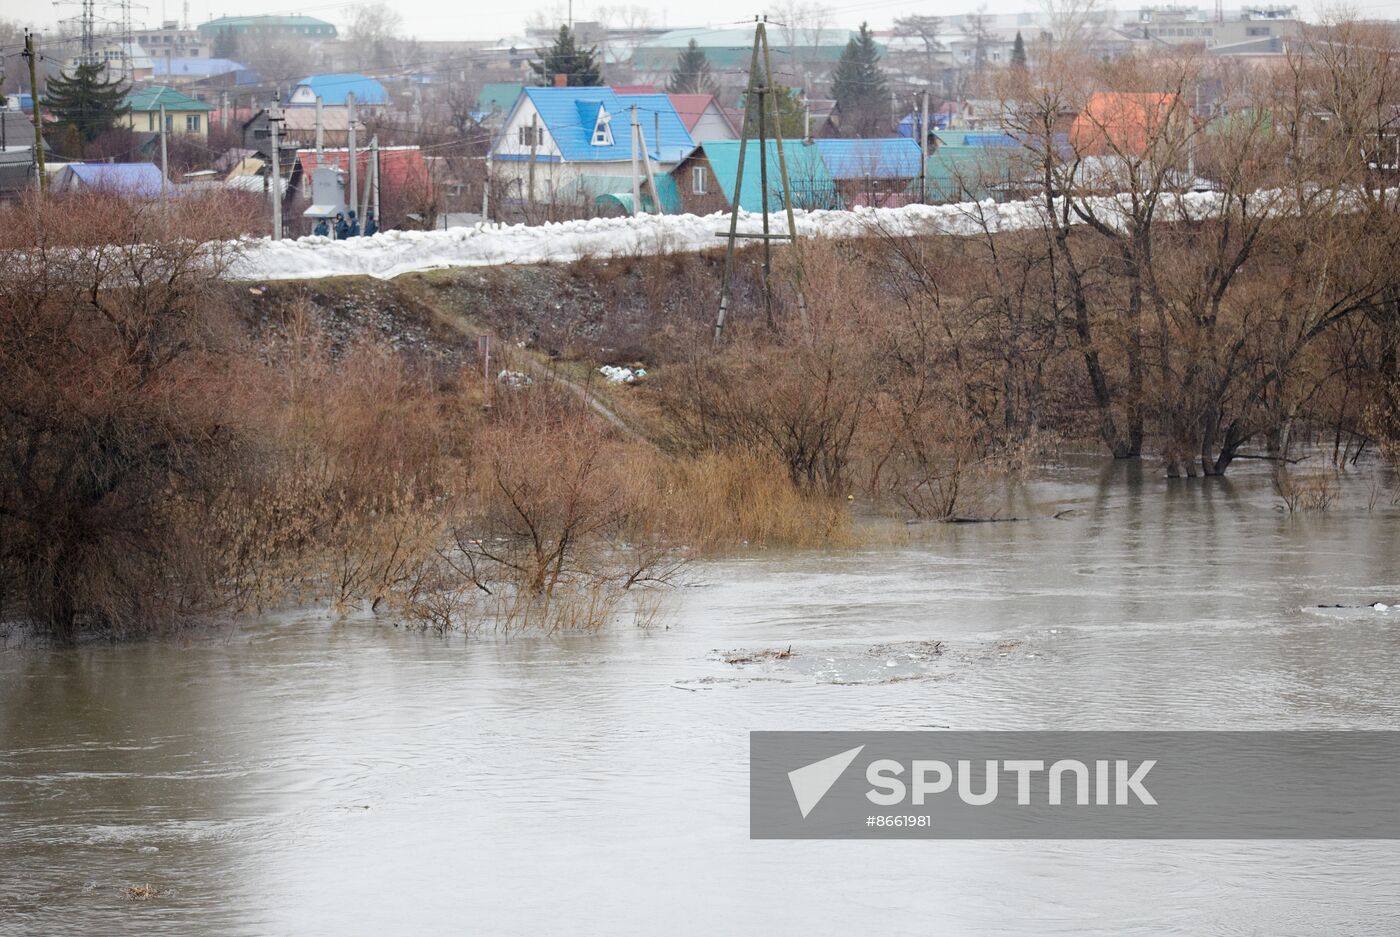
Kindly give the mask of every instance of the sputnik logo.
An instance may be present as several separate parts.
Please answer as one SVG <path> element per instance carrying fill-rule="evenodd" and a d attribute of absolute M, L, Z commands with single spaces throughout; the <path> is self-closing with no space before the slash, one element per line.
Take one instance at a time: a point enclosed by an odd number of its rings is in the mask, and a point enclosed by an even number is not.
<path fill-rule="evenodd" d="M 862 745 L 807 765 L 789 772 L 788 777 L 803 819 L 809 815 L 863 749 Z"/>

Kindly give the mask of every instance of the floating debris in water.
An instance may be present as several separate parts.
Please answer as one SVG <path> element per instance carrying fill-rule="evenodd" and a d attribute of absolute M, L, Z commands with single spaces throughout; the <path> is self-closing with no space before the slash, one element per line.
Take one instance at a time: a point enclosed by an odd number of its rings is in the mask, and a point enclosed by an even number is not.
<path fill-rule="evenodd" d="M 740 665 L 772 660 L 786 660 L 796 655 L 790 645 L 785 649 L 767 649 L 756 651 L 740 651 L 722 652 L 719 657 L 723 662 L 733 665 Z"/>

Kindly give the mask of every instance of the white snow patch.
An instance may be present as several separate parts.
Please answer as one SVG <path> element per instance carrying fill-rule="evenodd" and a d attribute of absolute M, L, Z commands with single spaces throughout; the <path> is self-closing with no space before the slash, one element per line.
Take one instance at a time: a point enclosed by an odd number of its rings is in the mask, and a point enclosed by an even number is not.
<path fill-rule="evenodd" d="M 646 376 L 646 370 L 641 368 L 632 368 L 608 365 L 603 365 L 597 369 L 609 382 L 631 384 Z"/>
<path fill-rule="evenodd" d="M 709 215 L 648 215 L 618 218 L 600 218 L 539 225 L 479 225 L 431 231 L 388 231 L 375 236 L 333 241 L 313 236 L 294 240 L 247 239 L 229 274 L 235 280 L 307 279 L 359 274 L 386 280 L 407 272 L 444 268 L 568 262 L 587 257 L 603 258 L 697 251 L 721 246 L 729 225 L 728 212 Z M 944 234 L 966 235 L 1041 227 L 1046 208 L 1043 201 L 996 203 L 989 201 L 940 205 L 909 205 L 897 208 L 857 208 L 847 211 L 796 211 L 797 232 L 803 237 L 847 239 L 878 234 L 897 236 Z M 1190 193 L 1174 198 L 1172 208 L 1160 213 L 1205 218 L 1222 210 L 1222 199 L 1216 193 Z M 1108 196 L 1076 200 L 1092 207 L 1102 217 L 1115 221 L 1124 217 L 1127 196 Z M 761 215 L 740 212 L 739 231 L 752 234 L 761 230 Z M 769 219 L 775 234 L 786 232 L 786 219 L 781 213 Z"/>

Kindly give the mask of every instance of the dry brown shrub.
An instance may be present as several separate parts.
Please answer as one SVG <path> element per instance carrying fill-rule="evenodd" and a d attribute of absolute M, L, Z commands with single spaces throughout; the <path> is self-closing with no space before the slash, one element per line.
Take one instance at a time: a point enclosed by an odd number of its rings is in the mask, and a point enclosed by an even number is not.
<path fill-rule="evenodd" d="M 846 545 L 852 541 L 850 516 L 842 501 L 802 493 L 793 483 L 786 467 L 771 455 L 730 450 L 702 453 L 692 458 L 676 459 L 655 455 L 649 471 L 659 482 L 652 496 L 659 500 L 650 510 L 665 521 L 667 537 L 702 551 L 721 551 L 739 544 L 791 547 L 821 547 Z"/>
<path fill-rule="evenodd" d="M 236 402 L 246 377 L 241 365 L 245 350 L 215 284 L 234 252 L 218 222 L 187 211 L 101 197 L 64 199 L 42 206 L 27 201 L 11 209 L 10 222 L 23 221 L 27 227 L 0 226 L 0 246 L 12 248 L 0 275 L 0 457 L 0 569 L 17 612 L 65 639 L 84 626 L 116 632 L 155 627 L 217 602 L 216 573 L 204 564 L 203 531 L 181 522 L 186 508 L 216 499 L 225 484 L 226 466 L 243 458 L 249 443 Z"/>

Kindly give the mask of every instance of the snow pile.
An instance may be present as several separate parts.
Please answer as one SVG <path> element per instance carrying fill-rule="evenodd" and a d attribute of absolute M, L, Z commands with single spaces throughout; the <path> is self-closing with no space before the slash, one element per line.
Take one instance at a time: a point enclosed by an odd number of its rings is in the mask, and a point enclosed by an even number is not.
<path fill-rule="evenodd" d="M 729 227 L 728 212 L 706 216 L 670 215 L 591 219 L 539 225 L 486 225 L 430 231 L 394 231 L 336 242 L 315 236 L 294 240 L 248 239 L 229 273 L 236 280 L 306 279 L 359 274 L 387 280 L 403 273 L 441 268 L 567 262 L 587 257 L 602 258 L 696 251 L 722 246 Z M 941 205 L 912 204 L 896 208 L 858 208 L 848 211 L 795 212 L 798 233 L 803 237 L 844 239 L 881 234 L 896 236 L 945 234 L 964 235 L 1041 227 L 1046 206 L 1040 200 L 997 204 L 990 201 Z M 1220 210 L 1220 197 L 1214 193 L 1187 193 L 1162 213 L 1198 217 Z M 1127 196 L 1108 196 L 1079 200 L 1105 218 L 1121 218 Z M 762 215 L 740 212 L 739 231 L 746 233 L 761 232 Z M 786 233 L 786 216 L 779 212 L 769 218 L 773 233 Z"/>
<path fill-rule="evenodd" d="M 597 369 L 609 382 L 631 384 L 645 377 L 647 373 L 644 368 L 633 368 L 607 365 L 603 365 Z"/>

